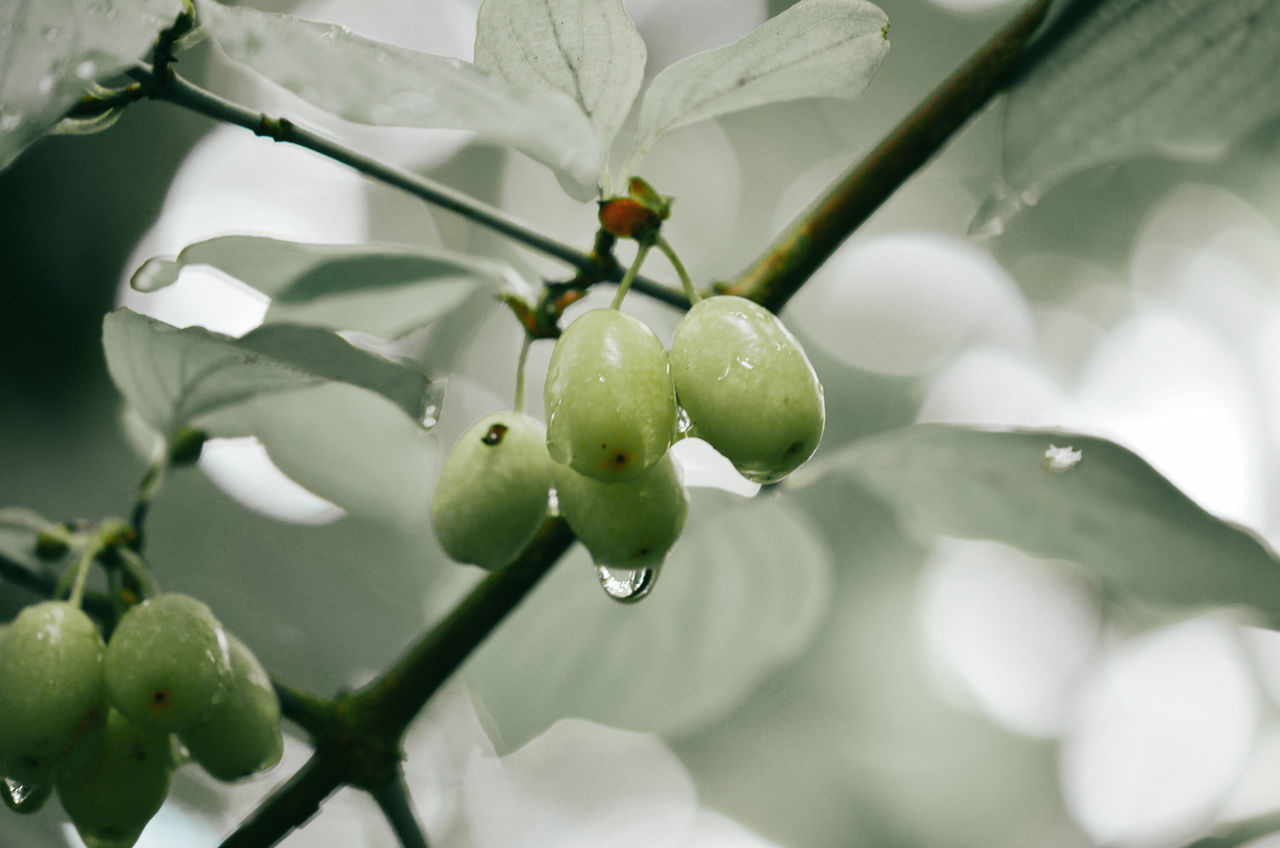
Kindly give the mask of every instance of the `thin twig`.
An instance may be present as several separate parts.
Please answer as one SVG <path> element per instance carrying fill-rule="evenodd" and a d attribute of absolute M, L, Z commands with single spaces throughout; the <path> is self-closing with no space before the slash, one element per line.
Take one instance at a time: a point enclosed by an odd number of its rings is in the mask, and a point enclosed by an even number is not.
<path fill-rule="evenodd" d="M 886 137 L 863 161 L 844 174 L 812 205 L 799 216 L 754 264 L 721 290 L 754 300 L 777 313 L 856 228 L 931 158 L 958 129 L 1008 83 L 1028 41 L 1049 10 L 1050 0 L 1036 0 L 981 48 Z"/>
<path fill-rule="evenodd" d="M 304 147 L 350 167 L 371 178 L 402 190 L 433 205 L 450 211 L 593 277 L 592 282 L 621 280 L 622 270 L 616 267 L 603 268 L 598 260 L 535 229 L 500 210 L 447 186 L 402 168 L 377 160 L 283 118 L 274 118 L 227 100 L 172 72 L 164 79 L 157 78 L 152 71 L 143 66 L 128 71 L 131 77 L 142 84 L 149 97 L 183 107 L 216 120 L 245 128 L 260 136 Z M 663 284 L 647 278 L 637 278 L 634 285 L 637 290 L 678 307 L 687 306 L 682 295 Z"/>
<path fill-rule="evenodd" d="M 574 536 L 562 518 L 548 520 L 532 544 L 516 562 L 490 574 L 445 618 L 413 644 L 395 665 L 356 696 L 362 709 L 379 726 L 404 730 L 428 700 L 480 643 L 489 636 L 571 546 Z"/>
<path fill-rule="evenodd" d="M 403 848 L 429 848 L 424 829 L 418 819 L 412 804 L 410 792 L 401 773 L 393 780 L 372 794 Z"/>
<path fill-rule="evenodd" d="M 319 809 L 321 803 L 341 785 L 343 780 L 339 769 L 325 757 L 317 753 L 291 778 L 272 792 L 237 829 L 222 842 L 221 848 L 261 848 L 275 844 L 291 831 L 307 822 Z"/>

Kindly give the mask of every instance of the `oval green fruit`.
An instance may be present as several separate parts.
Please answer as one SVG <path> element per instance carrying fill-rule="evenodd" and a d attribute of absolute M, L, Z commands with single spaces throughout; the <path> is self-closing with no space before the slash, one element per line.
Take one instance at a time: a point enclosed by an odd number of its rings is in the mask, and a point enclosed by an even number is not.
<path fill-rule="evenodd" d="M 670 455 L 665 455 L 654 466 L 634 479 L 619 483 L 604 482 L 578 473 L 568 466 L 556 466 L 555 479 L 559 510 L 577 537 L 586 547 L 597 564 L 632 570 L 661 565 L 681 534 L 688 515 L 689 500 Z"/>
<path fill-rule="evenodd" d="M 171 736 L 143 731 L 113 708 L 108 713 L 104 727 L 98 731 L 94 755 L 83 767 L 69 770 L 57 780 L 56 789 L 59 800 L 88 848 L 128 848 L 136 842 L 146 825 L 162 805 L 168 793 L 175 762 Z"/>
<path fill-rule="evenodd" d="M 812 366 L 797 340 L 770 311 L 752 301 L 737 296 L 717 296 L 704 299 L 692 307 L 676 328 L 669 356 L 679 401 L 689 417 L 692 435 L 702 438 L 728 458 L 745 477 L 761 483 L 776 482 L 797 468 L 811 456 L 820 442 L 825 422 L 824 391 Z"/>
<path fill-rule="evenodd" d="M 496 412 L 482 417 L 461 436 L 442 466 L 430 503 L 431 518 L 439 542 L 451 558 L 492 570 L 509 564 L 527 545 L 547 518 L 551 484 L 551 464 L 547 451 L 546 431 L 540 422 L 516 412 Z"/>
<path fill-rule="evenodd" d="M 206 605 L 190 596 L 172 593 L 158 595 L 130 609 L 120 620 L 107 645 L 103 660 L 103 678 L 109 704 L 146 732 L 175 733 L 203 718 L 224 698 L 232 677 L 229 642 L 221 625 Z"/>
<path fill-rule="evenodd" d="M 677 413 L 670 369 L 660 341 L 644 323 L 615 309 L 596 309 L 576 318 L 557 341 L 549 365 L 544 391 L 548 438 L 547 445 L 551 458 L 593 478 L 614 482 L 635 478 L 663 458 L 675 433 Z"/>
<path fill-rule="evenodd" d="M 20 782 L 37 784 L 51 781 L 87 731 L 101 722 L 105 713 L 102 664 L 104 643 L 92 620 L 77 607 L 63 601 L 48 601 L 24 608 L 0 636 L 0 768 L 4 775 Z"/>
<path fill-rule="evenodd" d="M 235 636 L 228 634 L 232 666 L 232 680 L 228 694 L 213 710 L 211 714 L 182 731 L 178 736 L 191 755 L 211 776 L 224 781 L 233 781 L 268 769 L 280 760 L 283 750 L 280 703 L 266 671 L 248 648 Z"/>

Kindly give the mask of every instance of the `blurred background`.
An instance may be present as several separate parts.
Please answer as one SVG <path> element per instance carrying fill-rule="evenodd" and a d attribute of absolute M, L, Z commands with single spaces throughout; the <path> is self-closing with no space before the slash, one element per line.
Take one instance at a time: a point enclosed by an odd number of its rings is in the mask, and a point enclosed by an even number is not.
<path fill-rule="evenodd" d="M 921 537 L 858 485 L 837 480 L 755 497 L 694 443 L 679 447 L 695 490 L 691 523 L 652 597 L 630 609 L 605 598 L 582 551 L 569 555 L 463 672 L 461 684 L 426 715 L 407 752 L 420 814 L 443 834 L 465 807 L 476 846 L 602 844 L 581 822 L 603 815 L 619 845 L 955 846 L 1180 846 L 1228 823 L 1280 810 L 1280 654 L 1276 636 L 1228 610 L 1152 610 L 1112 596 L 1073 569 L 995 543 Z M 1000 171 L 1000 103 L 977 118 L 846 243 L 782 314 L 809 351 L 827 392 L 827 435 L 814 463 L 863 437 L 918 421 L 1064 428 L 1112 438 L 1136 451 L 1209 511 L 1280 540 L 1280 124 L 1268 123 L 1210 162 L 1139 158 L 1071 176 L 984 240 L 967 234 Z M 249 232 L 313 242 L 438 244 L 506 259 L 528 280 L 567 275 L 553 264 L 314 156 L 158 103 L 137 104 L 103 135 L 44 139 L 0 177 L 0 505 L 26 505 L 53 519 L 127 514 L 146 464 L 148 441 L 123 408 L 104 368 L 101 316 L 122 302 L 173 323 L 242 334 L 261 320 L 266 300 L 234 282 L 192 270 L 170 291 L 143 297 L 126 288 L 141 261 L 218 233 Z M 353 388 L 312 389 L 263 406 L 261 442 L 213 441 L 197 470 L 173 475 L 150 517 L 148 553 L 162 587 L 199 596 L 278 675 L 323 694 L 367 681 L 481 576 L 446 559 L 432 539 L 425 508 L 441 453 L 478 414 L 511 403 L 519 338 L 515 321 L 485 297 L 420 339 L 428 369 L 448 382 L 437 428 L 426 438 Z M 699 284 L 734 275 L 835 176 L 867 150 L 1019 7 L 1007 2 L 883 0 L 893 49 L 863 98 L 766 106 L 672 132 L 638 171 L 676 203 L 666 233 Z M 542 166 L 447 131 L 373 130 L 342 124 L 236 69 L 203 44 L 181 56 L 179 70 L 231 98 L 298 119 L 488 201 L 583 249 L 590 245 L 596 207 L 571 201 Z M 546 740 L 580 755 L 597 738 L 565 718 L 654 735 L 660 748 L 600 800 L 565 789 L 569 811 L 544 835 L 485 829 L 503 780 L 443 760 L 439 749 L 470 738 L 516 773 L 547 776 Z M 469 60 L 478 0 L 306 0 L 252 5 L 340 23 L 370 37 Z M 628 0 L 649 49 L 648 75 L 691 53 L 733 41 L 790 4 L 782 0 Z M 211 845 L 305 750 L 292 742 L 284 766 L 230 792 L 187 769 L 141 845 Z M 393 845 L 371 804 L 348 793 L 286 845 Z M 77 845 L 53 805 L 35 818 L 0 817 L 0 845 Z M 671 796 L 728 818 L 672 841 L 632 828 L 672 807 Z M 633 295 L 626 304 L 668 341 L 679 313 Z M 536 416 L 550 344 L 538 343 L 530 354 L 530 411 Z M 1 586 L 0 619 L 34 599 Z M 675 282 L 663 259 L 652 260 L 645 273 Z"/>

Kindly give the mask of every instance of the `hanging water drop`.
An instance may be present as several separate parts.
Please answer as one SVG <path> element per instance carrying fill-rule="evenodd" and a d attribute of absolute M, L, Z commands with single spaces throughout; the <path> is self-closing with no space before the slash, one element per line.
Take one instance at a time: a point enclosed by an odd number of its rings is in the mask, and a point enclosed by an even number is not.
<path fill-rule="evenodd" d="M 599 564 L 596 569 L 601 586 L 609 597 L 621 603 L 634 603 L 648 596 L 656 582 L 657 570 L 653 568 L 630 569 L 614 568 Z"/>
<path fill-rule="evenodd" d="M 52 793 L 52 785 L 25 784 L 7 777 L 4 780 L 4 788 L 3 797 L 6 805 L 12 810 L 19 813 L 32 813 L 38 811 Z"/>

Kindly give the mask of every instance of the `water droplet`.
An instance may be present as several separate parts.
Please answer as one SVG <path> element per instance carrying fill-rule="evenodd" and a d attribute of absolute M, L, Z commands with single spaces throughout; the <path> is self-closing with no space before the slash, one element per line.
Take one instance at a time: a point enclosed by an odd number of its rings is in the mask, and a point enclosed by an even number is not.
<path fill-rule="evenodd" d="M 57 39 L 60 33 L 60 29 L 56 26 L 44 26 L 41 31 L 45 41 L 52 42 Z"/>
<path fill-rule="evenodd" d="M 52 793 L 52 784 L 25 784 L 8 777 L 4 779 L 4 804 L 17 813 L 33 813 L 39 810 Z"/>
<path fill-rule="evenodd" d="M 37 85 L 38 92 L 41 94 L 47 94 L 53 87 L 55 81 L 53 75 L 46 75 L 40 79 Z"/>
<path fill-rule="evenodd" d="M 683 407 L 677 407 L 677 423 L 676 425 L 677 433 L 683 436 L 688 435 L 692 427 L 691 421 L 687 412 Z"/>
<path fill-rule="evenodd" d="M 0 131 L 5 132 L 11 131 L 17 128 L 21 123 L 23 119 L 22 115 L 14 113 L 15 114 L 7 114 L 0 118 Z"/>
<path fill-rule="evenodd" d="M 1015 215 L 1024 207 L 1024 201 L 1001 180 L 994 187 L 992 193 L 981 205 L 969 225 L 968 235 L 979 238 L 991 238 L 1001 234 Z"/>
<path fill-rule="evenodd" d="M 97 69 L 96 63 L 91 60 L 87 60 L 78 64 L 74 72 L 77 77 L 82 80 L 90 80 L 95 76 Z"/>
<path fill-rule="evenodd" d="M 438 422 L 439 409 L 437 405 L 431 404 L 426 407 L 422 421 L 423 427 L 428 428 L 434 427 Z"/>
<path fill-rule="evenodd" d="M 631 569 L 615 568 L 599 564 L 596 569 L 601 586 L 609 597 L 621 603 L 634 603 L 648 596 L 656 582 L 658 571 L 652 568 Z"/>

